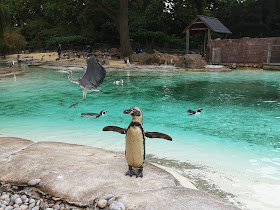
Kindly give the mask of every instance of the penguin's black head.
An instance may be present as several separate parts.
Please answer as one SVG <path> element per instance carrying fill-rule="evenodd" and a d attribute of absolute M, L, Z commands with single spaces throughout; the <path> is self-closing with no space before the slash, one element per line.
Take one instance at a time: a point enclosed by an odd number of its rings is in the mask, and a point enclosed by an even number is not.
<path fill-rule="evenodd" d="M 108 111 L 103 110 L 100 112 L 100 116 L 101 114 L 102 116 L 106 114 Z"/>
<path fill-rule="evenodd" d="M 203 109 L 202 108 L 198 108 L 197 112 L 201 112 Z"/>
<path fill-rule="evenodd" d="M 123 114 L 124 113 L 125 114 L 129 114 L 133 116 L 141 116 L 142 114 L 142 112 L 140 108 L 138 107 L 132 107 L 132 108 L 124 110 Z"/>

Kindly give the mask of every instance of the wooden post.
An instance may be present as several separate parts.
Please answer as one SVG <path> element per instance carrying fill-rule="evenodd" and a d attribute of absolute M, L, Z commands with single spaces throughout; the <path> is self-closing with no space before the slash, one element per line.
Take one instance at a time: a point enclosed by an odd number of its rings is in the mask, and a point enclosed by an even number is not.
<path fill-rule="evenodd" d="M 211 29 L 208 28 L 208 43 L 211 39 Z"/>
<path fill-rule="evenodd" d="M 206 30 L 204 34 L 204 39 L 203 48 L 202 57 L 204 57 L 206 53 L 205 54 L 206 50 Z"/>
<path fill-rule="evenodd" d="M 189 28 L 186 32 L 186 54 L 190 53 L 189 52 L 189 35 L 190 33 Z"/>
<path fill-rule="evenodd" d="M 271 45 L 269 42 L 268 46 L 267 55 L 267 63 L 270 63 L 271 53 Z"/>

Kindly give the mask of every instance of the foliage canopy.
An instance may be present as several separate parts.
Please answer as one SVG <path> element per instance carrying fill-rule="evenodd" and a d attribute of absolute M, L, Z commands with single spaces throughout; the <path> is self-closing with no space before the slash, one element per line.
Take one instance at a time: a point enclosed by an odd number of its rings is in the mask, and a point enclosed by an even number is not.
<path fill-rule="evenodd" d="M 280 0 L 247 0 L 245 1 L 235 0 L 139 0 L 129 0 L 128 5 L 129 31 L 133 47 L 138 43 L 144 48 L 167 48 L 184 49 L 185 38 L 181 31 L 199 14 L 216 17 L 234 33 L 228 38 L 255 37 L 268 37 L 279 36 L 280 32 Z M 0 0 L 0 38 L 4 39 L 4 32 L 9 24 L 13 27 L 17 28 L 21 28 L 20 32 L 27 41 L 27 48 L 32 49 L 52 49 L 56 48 L 58 43 L 69 46 L 79 46 L 85 50 L 87 44 L 110 47 L 119 47 L 120 40 L 118 28 L 115 22 L 103 13 L 94 3 L 94 1 L 86 0 Z M 103 0 L 102 2 L 113 10 L 118 10 L 120 6 L 118 0 Z M 196 42 L 194 37 L 191 41 Z M 11 18 L 7 18 L 9 13 Z"/>

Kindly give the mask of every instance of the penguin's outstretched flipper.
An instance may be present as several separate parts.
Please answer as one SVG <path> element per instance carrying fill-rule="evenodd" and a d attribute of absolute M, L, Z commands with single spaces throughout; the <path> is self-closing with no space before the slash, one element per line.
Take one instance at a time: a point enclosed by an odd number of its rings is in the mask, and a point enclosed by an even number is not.
<path fill-rule="evenodd" d="M 145 136 L 149 138 L 160 138 L 165 139 L 171 141 L 172 141 L 172 139 L 169 135 L 157 132 L 145 132 Z"/>
<path fill-rule="evenodd" d="M 121 134 L 126 134 L 127 130 L 128 129 L 118 127 L 116 126 L 107 126 L 103 128 L 103 131 L 112 131 L 117 132 Z"/>

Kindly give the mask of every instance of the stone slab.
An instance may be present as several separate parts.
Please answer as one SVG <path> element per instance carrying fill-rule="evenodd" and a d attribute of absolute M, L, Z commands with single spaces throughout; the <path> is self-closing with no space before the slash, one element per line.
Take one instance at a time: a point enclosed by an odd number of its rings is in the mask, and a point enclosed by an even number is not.
<path fill-rule="evenodd" d="M 17 185 L 27 185 L 27 182 L 33 179 L 41 179 L 41 183 L 35 187 L 46 194 L 66 200 L 67 202 L 81 206 L 87 206 L 93 203 L 94 199 L 109 194 L 113 194 L 117 199 L 121 200 L 128 209 L 141 209 L 144 204 L 144 209 L 165 209 L 163 208 L 148 208 L 151 207 L 170 205 L 174 209 L 180 209 L 184 206 L 189 206 L 190 200 L 200 208 L 202 196 L 207 202 L 203 206 L 213 207 L 222 206 L 223 209 L 232 209 L 233 207 L 206 193 L 191 189 L 183 188 L 175 178 L 169 173 L 149 163 L 144 164 L 144 178 L 129 177 L 124 175 L 128 168 L 123 153 L 117 153 L 87 146 L 78 145 L 55 142 L 41 142 L 35 143 L 21 139 L 13 138 L 7 139 L 0 138 L 0 181 Z M 9 152 L 5 152 L 5 148 L 10 148 Z M 23 150 L 21 144 L 26 144 Z"/>
<path fill-rule="evenodd" d="M 14 153 L 21 150 L 34 143 L 33 141 L 18 138 L 2 137 L 0 139 L 0 158 L 6 157 L 13 153 Z"/>
<path fill-rule="evenodd" d="M 154 209 L 165 209 L 188 210 L 193 210 L 197 209 L 201 210 L 203 209 L 208 210 L 212 210 L 237 209 L 236 207 L 226 203 L 217 199 L 211 195 L 198 190 L 195 190 L 177 186 L 178 187 L 169 187 L 158 190 L 145 191 L 145 193 L 137 192 L 131 194 L 123 195 L 118 198 L 118 201 L 123 203 L 131 209 L 139 209 L 143 210 Z"/>

